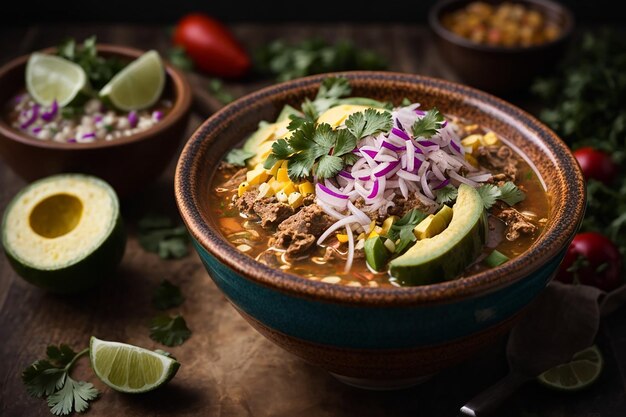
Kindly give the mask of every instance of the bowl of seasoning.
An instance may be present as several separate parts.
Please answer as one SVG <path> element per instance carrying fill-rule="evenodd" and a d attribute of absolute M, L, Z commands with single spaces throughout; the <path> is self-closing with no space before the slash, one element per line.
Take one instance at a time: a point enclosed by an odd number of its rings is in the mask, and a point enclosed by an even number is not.
<path fill-rule="evenodd" d="M 156 51 L 144 51 L 120 46 L 95 44 L 95 38 L 89 38 L 81 46 L 72 41 L 59 46 L 14 59 L 0 69 L 0 154 L 8 166 L 27 182 L 50 175 L 65 172 L 78 172 L 97 176 L 109 182 L 121 196 L 129 196 L 157 178 L 176 154 L 187 125 L 191 100 L 190 86 L 181 72 L 163 61 Z"/>
<path fill-rule="evenodd" d="M 574 26 L 574 18 L 571 12 L 561 4 L 548 0 L 524 0 L 511 2 L 462 0 L 445 0 L 434 4 L 429 14 L 429 24 L 435 36 L 437 46 L 441 55 L 464 82 L 473 86 L 495 93 L 511 93 L 518 92 L 526 88 L 534 77 L 550 70 L 564 54 Z"/>

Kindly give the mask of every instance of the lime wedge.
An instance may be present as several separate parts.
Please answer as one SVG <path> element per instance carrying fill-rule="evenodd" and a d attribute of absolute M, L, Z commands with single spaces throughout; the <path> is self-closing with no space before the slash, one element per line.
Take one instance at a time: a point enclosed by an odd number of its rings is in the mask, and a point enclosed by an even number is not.
<path fill-rule="evenodd" d="M 152 50 L 147 52 L 129 64 L 111 79 L 99 92 L 100 97 L 107 99 L 116 107 L 121 110 L 128 111 L 142 109 L 149 107 L 156 103 L 162 93 L 165 82 L 165 76 L 164 67 L 160 57 L 156 51 Z"/>
<path fill-rule="evenodd" d="M 70 103 L 80 91 L 84 89 L 87 83 L 87 78 L 84 70 L 78 65 L 61 57 L 39 53 L 33 53 L 29 58 L 26 68 L 26 85 L 28 93 L 40 104 L 49 106 L 55 99 L 59 106 L 64 106 Z"/>
<path fill-rule="evenodd" d="M 180 365 L 175 359 L 153 351 L 122 343 L 105 341 L 92 337 L 90 343 L 90 357 L 92 368 L 100 380 L 114 390 L 127 393 L 140 393 L 154 390 L 167 382 L 174 377 Z"/>
<path fill-rule="evenodd" d="M 603 367 L 603 359 L 598 347 L 594 345 L 574 355 L 571 362 L 557 366 L 545 372 L 537 377 L 539 382 L 551 388 L 564 391 L 573 391 L 582 389 L 589 386 L 598 379 Z"/>

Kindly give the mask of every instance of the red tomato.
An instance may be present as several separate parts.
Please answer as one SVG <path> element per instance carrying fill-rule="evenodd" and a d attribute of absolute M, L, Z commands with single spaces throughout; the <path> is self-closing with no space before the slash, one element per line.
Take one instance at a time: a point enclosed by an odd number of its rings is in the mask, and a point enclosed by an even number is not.
<path fill-rule="evenodd" d="M 196 66 L 201 70 L 216 76 L 227 78 L 237 78 L 243 76 L 249 69 L 251 65 L 250 59 L 246 52 L 225 26 L 216 20 L 204 14 L 194 13 L 183 17 L 176 26 L 173 37 L 174 43 L 183 47 Z"/>
<path fill-rule="evenodd" d="M 557 274 L 556 279 L 562 282 L 569 283 L 578 282 L 596 287 L 606 291 L 610 291 L 624 284 L 621 274 L 622 270 L 622 258 L 617 246 L 610 240 L 601 234 L 593 232 L 589 232 L 576 235 L 568 250 Z"/>
<path fill-rule="evenodd" d="M 574 155 L 582 169 L 584 175 L 587 180 L 591 179 L 595 179 L 608 185 L 615 179 L 618 174 L 619 168 L 612 159 L 610 155 L 602 151 L 589 147 L 584 147 L 575 151 Z"/>

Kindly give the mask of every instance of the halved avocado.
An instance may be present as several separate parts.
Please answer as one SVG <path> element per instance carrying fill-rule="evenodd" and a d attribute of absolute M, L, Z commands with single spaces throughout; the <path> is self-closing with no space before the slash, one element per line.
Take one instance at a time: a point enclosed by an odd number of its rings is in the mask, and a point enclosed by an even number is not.
<path fill-rule="evenodd" d="M 391 281 L 403 286 L 425 285 L 452 279 L 458 276 L 470 264 L 474 261 L 481 252 L 486 239 L 487 229 L 487 219 L 482 200 L 478 192 L 472 187 L 461 184 L 456 202 L 453 208 L 453 215 L 449 225 L 444 231 L 431 238 L 419 240 L 404 254 L 390 262 L 390 269 Z"/>
<path fill-rule="evenodd" d="M 100 281 L 110 277 L 121 260 L 125 249 L 126 239 L 117 196 L 114 191 L 106 182 L 94 177 L 78 174 L 60 174 L 36 181 L 19 192 L 8 205 L 2 223 L 2 242 L 6 255 L 16 272 L 30 283 L 52 292 L 61 293 L 77 292 L 91 287 Z"/>

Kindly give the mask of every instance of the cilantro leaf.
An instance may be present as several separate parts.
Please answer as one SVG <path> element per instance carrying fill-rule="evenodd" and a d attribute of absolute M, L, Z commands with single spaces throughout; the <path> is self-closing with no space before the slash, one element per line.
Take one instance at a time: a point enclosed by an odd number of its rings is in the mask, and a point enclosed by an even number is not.
<path fill-rule="evenodd" d="M 524 200 L 526 197 L 525 193 L 518 188 L 513 182 L 509 181 L 499 187 L 500 189 L 500 196 L 497 198 L 502 201 L 503 201 L 510 206 L 512 206 Z"/>
<path fill-rule="evenodd" d="M 420 137 L 429 138 L 436 134 L 441 125 L 445 120 L 442 114 L 435 108 L 431 108 L 433 109 L 427 111 L 425 115 L 420 119 L 416 120 L 412 127 L 413 136 L 417 138 Z"/>
<path fill-rule="evenodd" d="M 340 157 L 331 155 L 323 155 L 319 160 L 315 169 L 315 173 L 318 177 L 325 178 L 331 178 L 337 175 L 339 171 L 343 168 L 343 161 Z"/>
<path fill-rule="evenodd" d="M 452 185 L 448 185 L 438 190 L 434 191 L 436 198 L 437 203 L 444 204 L 456 200 L 458 193 L 458 189 Z"/>
<path fill-rule="evenodd" d="M 380 132 L 387 132 L 392 128 L 393 124 L 391 113 L 386 111 L 380 112 L 370 108 L 362 112 L 354 113 L 349 116 L 345 123 L 348 130 L 358 139 Z"/>
<path fill-rule="evenodd" d="M 51 364 L 49 360 L 39 360 L 27 367 L 22 373 L 22 380 L 26 387 L 28 394 L 34 397 L 39 398 L 50 395 L 51 394 L 62 387 L 65 382 L 66 372 L 61 368 L 56 367 Z"/>
<path fill-rule="evenodd" d="M 152 299 L 152 303 L 154 307 L 160 310 L 165 310 L 174 307 L 180 306 L 185 300 L 179 287 L 164 279 L 161 283 L 155 290 Z"/>
<path fill-rule="evenodd" d="M 58 367 L 63 367 L 69 364 L 75 357 L 78 354 L 66 344 L 61 344 L 62 345 L 58 346 L 51 345 L 47 347 L 46 353 L 51 363 Z"/>
<path fill-rule="evenodd" d="M 227 154 L 226 159 L 227 162 L 237 166 L 242 166 L 242 167 L 246 165 L 246 161 L 255 155 L 257 153 L 250 151 L 246 150 L 242 148 L 234 148 Z"/>
<path fill-rule="evenodd" d="M 151 213 L 142 218 L 138 223 L 139 231 L 138 239 L 140 244 L 146 251 L 156 253 L 163 259 L 178 259 L 187 256 L 189 252 L 188 247 L 188 234 L 184 226 L 175 226 L 169 217 L 157 214 Z"/>
<path fill-rule="evenodd" d="M 357 142 L 357 138 L 348 131 L 344 129 L 336 131 L 335 138 L 335 142 L 332 151 L 332 155 L 337 156 L 342 156 L 350 153 L 356 148 Z"/>
<path fill-rule="evenodd" d="M 316 120 L 319 115 L 338 103 L 338 100 L 342 97 L 348 96 L 351 92 L 351 87 L 348 80 L 344 77 L 327 77 L 322 82 L 315 98 L 313 101 L 306 99 L 302 106 L 302 110 L 310 120 Z"/>
<path fill-rule="evenodd" d="M 67 415 L 75 411 L 79 413 L 84 412 L 89 406 L 88 402 L 94 400 L 99 394 L 98 390 L 90 383 L 82 381 L 76 381 L 68 376 L 64 386 L 58 391 L 48 397 L 47 402 L 51 410 L 52 414 L 59 416 L 63 415 Z"/>
<path fill-rule="evenodd" d="M 501 195 L 500 189 L 496 185 L 490 184 L 484 184 L 476 188 L 483 202 L 484 207 L 488 210 L 494 205 L 496 201 Z"/>
<path fill-rule="evenodd" d="M 191 332 L 187 326 L 183 316 L 177 315 L 173 317 L 167 316 L 159 316 L 154 318 L 151 323 L 150 332 L 150 338 L 169 347 L 181 345 L 191 336 Z"/>
<path fill-rule="evenodd" d="M 412 231 L 421 221 L 427 217 L 426 214 L 416 209 L 413 209 L 406 214 L 389 228 L 388 237 L 396 243 L 394 254 L 401 254 L 413 242 L 417 239 Z"/>

